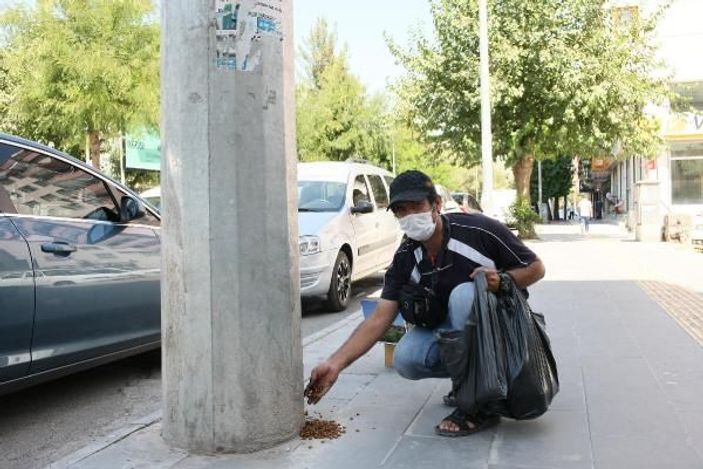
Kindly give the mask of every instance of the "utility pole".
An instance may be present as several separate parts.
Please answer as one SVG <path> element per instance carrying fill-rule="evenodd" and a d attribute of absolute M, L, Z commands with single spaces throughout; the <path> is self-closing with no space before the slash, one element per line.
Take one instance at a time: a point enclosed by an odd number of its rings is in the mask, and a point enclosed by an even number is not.
<path fill-rule="evenodd" d="M 395 177 L 396 175 L 396 164 L 395 145 L 395 140 L 393 135 L 392 140 L 392 172 Z"/>
<path fill-rule="evenodd" d="M 542 183 L 542 165 L 541 160 L 538 160 L 537 165 L 538 163 L 538 200 L 540 208 L 540 212 L 541 210 L 541 205 L 543 200 Z"/>
<path fill-rule="evenodd" d="M 118 137 L 119 151 L 120 173 L 120 182 L 124 185 L 126 182 L 126 177 L 125 164 L 126 166 L 125 157 L 125 141 L 124 134 L 121 133 L 119 139 Z"/>
<path fill-rule="evenodd" d="M 493 169 L 492 146 L 491 117 L 490 88 L 489 57 L 488 22 L 487 0 L 479 0 L 479 23 L 480 57 L 480 83 L 481 105 L 481 123 L 482 175 L 483 187 L 481 199 L 481 205 L 485 213 L 493 216 Z"/>
<path fill-rule="evenodd" d="M 163 438 L 170 444 L 196 453 L 249 452 L 265 448 L 296 436 L 303 423 L 303 376 L 300 319 L 296 185 L 295 124 L 293 61 L 292 0 L 214 0 L 210 1 L 170 0 L 161 2 L 162 48 L 162 126 L 162 264 Z"/>
<path fill-rule="evenodd" d="M 542 168 L 542 164 L 541 160 L 537 160 L 538 172 L 538 212 L 543 222 L 548 222 L 548 216 L 543 206 L 543 187 Z"/>

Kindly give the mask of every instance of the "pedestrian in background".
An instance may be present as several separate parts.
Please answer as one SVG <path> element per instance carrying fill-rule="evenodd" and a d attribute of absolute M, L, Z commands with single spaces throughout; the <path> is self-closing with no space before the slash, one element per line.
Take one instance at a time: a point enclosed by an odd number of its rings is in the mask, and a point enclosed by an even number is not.
<path fill-rule="evenodd" d="M 589 228 L 590 220 L 593 215 L 593 209 L 591 201 L 586 197 L 582 197 L 578 205 L 578 210 L 580 219 L 581 229 L 581 233 L 589 233 Z"/>

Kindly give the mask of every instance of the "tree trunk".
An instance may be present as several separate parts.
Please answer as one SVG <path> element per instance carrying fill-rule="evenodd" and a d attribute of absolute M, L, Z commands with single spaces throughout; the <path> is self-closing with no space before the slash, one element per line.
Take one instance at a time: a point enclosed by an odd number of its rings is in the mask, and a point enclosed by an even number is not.
<path fill-rule="evenodd" d="M 530 183 L 531 175 L 534 163 L 534 156 L 525 156 L 514 164 L 512 168 L 516 186 L 517 198 L 526 200 L 529 204 L 530 200 Z"/>
<path fill-rule="evenodd" d="M 561 219 L 560 215 L 560 211 L 559 198 L 558 196 L 554 198 L 555 216 L 555 220 L 559 220 Z"/>
<path fill-rule="evenodd" d="M 89 152 L 90 158 L 90 162 L 93 167 L 100 170 L 101 139 L 98 132 L 89 132 L 88 135 Z"/>

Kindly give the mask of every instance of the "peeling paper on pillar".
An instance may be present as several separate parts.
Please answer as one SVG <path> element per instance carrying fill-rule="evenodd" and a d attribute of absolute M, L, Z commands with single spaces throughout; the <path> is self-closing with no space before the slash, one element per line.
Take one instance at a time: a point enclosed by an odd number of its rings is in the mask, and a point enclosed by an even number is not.
<path fill-rule="evenodd" d="M 269 40 L 283 41 L 284 35 L 282 18 L 283 0 L 241 0 L 237 1 L 225 0 L 214 0 L 214 15 L 216 27 L 216 52 L 215 65 L 218 70 L 253 72 L 260 68 L 262 53 L 261 49 L 262 41 Z"/>

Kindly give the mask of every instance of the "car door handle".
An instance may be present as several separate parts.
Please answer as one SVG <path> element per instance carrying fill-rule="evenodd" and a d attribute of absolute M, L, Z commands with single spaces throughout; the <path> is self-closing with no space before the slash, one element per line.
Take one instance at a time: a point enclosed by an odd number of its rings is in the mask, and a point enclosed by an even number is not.
<path fill-rule="evenodd" d="M 69 254 L 76 251 L 77 249 L 75 246 L 64 242 L 53 242 L 49 243 L 45 243 L 41 245 L 42 252 L 50 253 L 65 254 Z"/>

